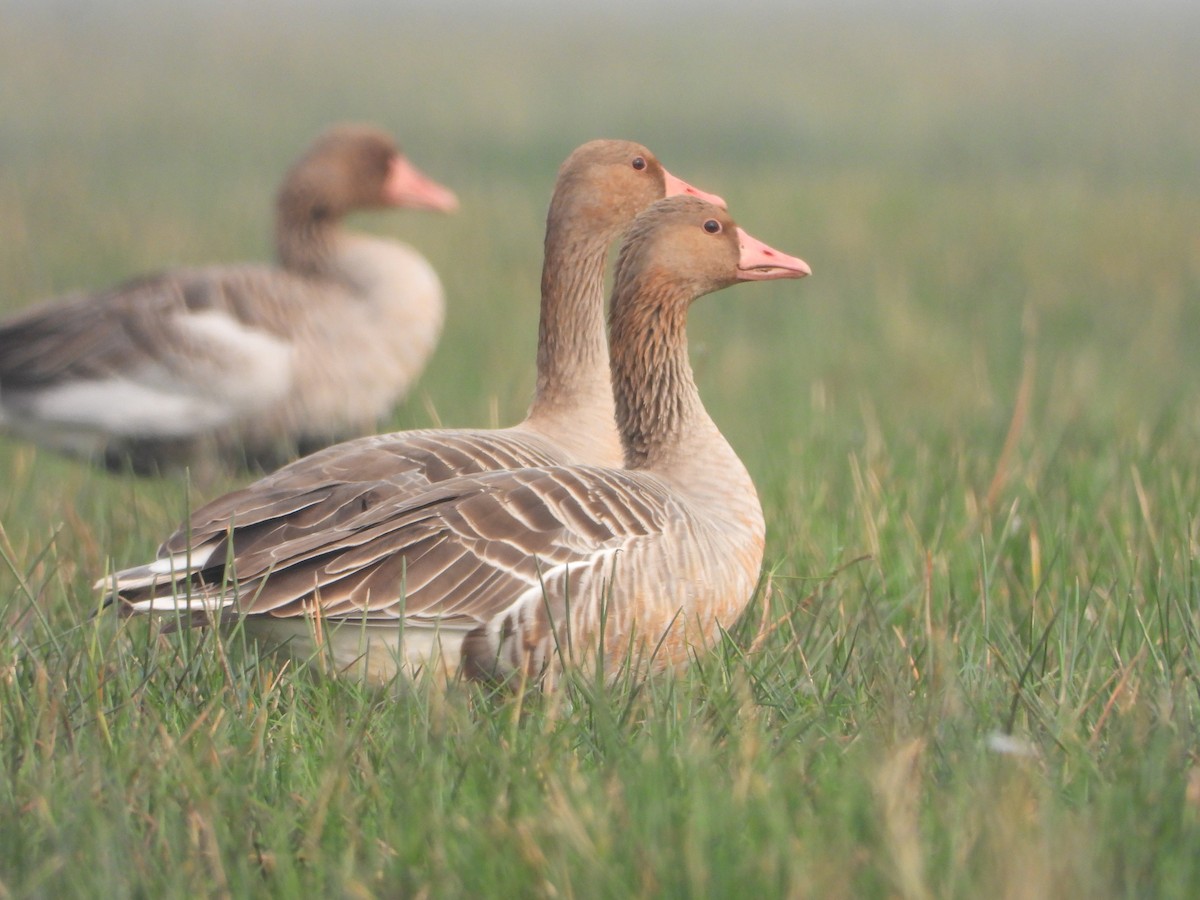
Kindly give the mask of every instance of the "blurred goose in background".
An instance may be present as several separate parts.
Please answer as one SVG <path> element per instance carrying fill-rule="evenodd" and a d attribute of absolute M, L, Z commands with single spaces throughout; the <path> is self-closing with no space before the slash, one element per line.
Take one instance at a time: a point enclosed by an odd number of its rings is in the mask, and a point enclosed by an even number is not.
<path fill-rule="evenodd" d="M 695 195 L 724 206 L 722 198 L 700 191 L 668 172 L 645 146 L 623 140 L 596 140 L 578 147 L 560 167 L 547 214 L 535 397 L 524 422 L 502 430 L 441 429 L 412 431 L 367 437 L 332 447 L 292 464 L 242 490 L 223 496 L 194 512 L 185 530 L 171 539 L 164 551 L 169 555 L 185 542 L 223 539 L 231 523 L 273 533 L 333 525 L 370 504 L 395 501 L 444 479 L 491 470 L 574 462 L 619 467 L 623 457 L 615 423 L 604 316 L 604 274 L 611 246 L 640 212 L 664 196 Z"/>
<path fill-rule="evenodd" d="M 202 620 L 244 614 L 247 632 L 379 682 L 423 669 L 506 680 L 558 671 L 565 662 L 616 673 L 628 662 L 637 672 L 684 663 L 695 650 L 711 645 L 740 614 L 756 586 L 763 554 L 764 526 L 761 506 L 748 473 L 703 407 L 691 373 L 686 342 L 686 314 L 693 299 L 739 281 L 802 277 L 811 271 L 802 260 L 779 253 L 741 231 L 723 210 L 696 197 L 675 197 L 658 202 L 635 220 L 618 258 L 611 311 L 611 374 L 625 469 L 592 465 L 544 465 L 458 477 L 392 502 L 378 502 L 336 523 L 316 522 L 300 527 L 235 523 L 230 533 L 191 545 L 168 543 L 157 562 L 120 572 L 101 583 L 125 613 L 190 613 Z"/>
<path fill-rule="evenodd" d="M 214 453 L 231 461 L 276 460 L 372 429 L 404 395 L 431 355 L 443 324 L 444 304 L 441 283 L 427 260 L 404 243 L 343 231 L 342 218 L 354 210 L 389 206 L 444 211 L 457 209 L 456 195 L 419 172 L 385 133 L 369 126 L 343 125 L 327 129 L 286 173 L 276 201 L 276 265 L 239 265 L 178 269 L 139 278 L 105 292 L 73 294 L 38 305 L 0 323 L 0 426 L 62 451 L 144 471 L 199 461 Z"/>

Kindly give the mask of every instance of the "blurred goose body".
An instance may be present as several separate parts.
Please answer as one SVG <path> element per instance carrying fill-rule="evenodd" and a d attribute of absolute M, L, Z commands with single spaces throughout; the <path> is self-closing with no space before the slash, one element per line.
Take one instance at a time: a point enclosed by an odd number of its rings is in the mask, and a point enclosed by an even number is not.
<path fill-rule="evenodd" d="M 577 462 L 616 467 L 622 464 L 622 451 L 615 422 L 604 315 L 604 273 L 611 244 L 623 233 L 638 213 L 665 196 L 695 195 L 723 205 L 721 198 L 702 192 L 669 173 L 646 147 L 626 140 L 596 140 L 578 147 L 560 167 L 547 213 L 535 396 L 526 419 L 513 427 L 496 430 L 462 429 L 419 430 L 367 437 L 335 446 L 297 461 L 242 490 L 223 496 L 193 513 L 186 529 L 167 543 L 168 547 L 223 538 L 231 523 L 268 529 L 306 528 L 319 520 L 327 527 L 371 504 L 398 501 L 439 481 L 484 471 Z"/>
<path fill-rule="evenodd" d="M 611 371 L 618 427 L 627 469 L 582 464 L 534 466 L 454 478 L 393 502 L 379 502 L 333 524 L 303 520 L 304 498 L 295 498 L 298 518 L 286 523 L 259 523 L 192 546 L 167 543 L 157 561 L 116 574 L 102 583 L 125 613 L 200 613 L 219 617 L 241 612 L 249 632 L 378 681 L 425 669 L 495 679 L 540 676 L 572 663 L 613 673 L 629 663 L 638 671 L 682 664 L 736 619 L 754 591 L 762 561 L 764 528 L 761 506 L 749 475 L 700 402 L 688 360 L 685 331 L 688 308 L 695 298 L 739 281 L 803 277 L 808 266 L 745 235 L 720 208 L 695 198 L 677 197 L 655 204 L 635 221 L 619 256 L 613 294 Z"/>
<path fill-rule="evenodd" d="M 0 324 L 0 426 L 56 449 L 142 470 L 196 461 L 214 451 L 231 458 L 274 458 L 296 448 L 315 447 L 371 429 L 400 400 L 424 366 L 440 334 L 445 309 L 441 284 L 429 261 L 406 244 L 342 230 L 341 218 L 356 209 L 391 206 L 449 211 L 457 207 L 453 193 L 422 175 L 381 131 L 366 126 L 337 126 L 325 132 L 287 172 L 277 197 L 277 266 L 251 264 L 178 269 L 142 277 L 105 292 L 72 294 L 30 308 Z"/>

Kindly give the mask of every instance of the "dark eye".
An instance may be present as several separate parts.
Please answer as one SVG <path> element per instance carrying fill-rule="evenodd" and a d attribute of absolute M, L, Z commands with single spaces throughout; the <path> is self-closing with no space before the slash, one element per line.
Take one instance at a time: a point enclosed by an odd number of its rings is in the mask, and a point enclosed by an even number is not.
<path fill-rule="evenodd" d="M 643 157 L 639 156 L 632 159 L 632 165 L 635 170 L 642 170 L 646 168 L 646 161 Z"/>
<path fill-rule="evenodd" d="M 703 227 L 706 232 L 710 234 L 718 234 L 722 229 L 721 223 L 713 219 L 709 219 L 704 223 Z"/>

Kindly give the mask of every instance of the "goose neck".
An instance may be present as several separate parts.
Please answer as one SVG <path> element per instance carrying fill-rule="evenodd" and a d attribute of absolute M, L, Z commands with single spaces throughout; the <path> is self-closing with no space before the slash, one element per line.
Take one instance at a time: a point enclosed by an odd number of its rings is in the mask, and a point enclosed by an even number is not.
<path fill-rule="evenodd" d="M 556 227 L 552 218 L 547 231 L 541 286 L 541 305 L 537 362 L 537 385 L 530 418 L 577 414 L 579 406 L 602 407 L 610 422 L 612 404 L 604 314 L 604 270 L 607 252 L 607 239 L 577 229 Z"/>
<path fill-rule="evenodd" d="M 651 468 L 673 458 L 691 432 L 710 421 L 701 403 L 689 362 L 686 329 L 687 310 L 691 297 L 664 280 L 641 276 L 619 283 L 613 298 L 611 375 L 617 424 L 628 468 Z"/>
<path fill-rule="evenodd" d="M 335 267 L 338 234 L 341 216 L 330 209 L 313 201 L 300 192 L 291 192 L 285 188 L 278 199 L 275 232 L 276 254 L 281 266 L 299 274 L 322 275 L 331 273 Z"/>

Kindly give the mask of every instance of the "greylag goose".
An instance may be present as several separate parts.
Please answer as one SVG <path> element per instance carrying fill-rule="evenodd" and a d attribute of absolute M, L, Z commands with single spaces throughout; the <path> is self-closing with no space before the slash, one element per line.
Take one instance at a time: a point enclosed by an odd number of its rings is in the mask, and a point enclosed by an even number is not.
<path fill-rule="evenodd" d="M 167 552 L 154 563 L 117 573 L 101 583 L 125 613 L 180 612 L 216 618 L 241 612 L 249 633 L 380 681 L 422 670 L 504 680 L 559 671 L 566 662 L 612 673 L 628 662 L 640 671 L 681 664 L 738 617 L 756 586 L 763 554 L 764 524 L 759 498 L 744 466 L 705 411 L 693 380 L 686 344 L 686 315 L 693 299 L 739 281 L 802 277 L 811 271 L 803 261 L 776 251 L 742 232 L 723 210 L 696 197 L 661 200 L 636 219 L 618 257 L 611 312 L 611 374 L 626 469 L 579 464 L 528 467 L 453 478 L 398 501 L 378 503 L 333 525 L 234 527 L 229 537 Z"/>
<path fill-rule="evenodd" d="M 143 470 L 196 461 L 212 450 L 223 456 L 275 459 L 289 449 L 313 448 L 369 430 L 401 399 L 430 356 L 444 322 L 443 290 L 428 261 L 408 245 L 344 231 L 342 217 L 356 209 L 390 206 L 449 211 L 457 207 L 456 195 L 419 172 L 386 134 L 372 127 L 344 125 L 327 129 L 287 171 L 277 197 L 276 227 L 277 266 L 237 265 L 172 270 L 139 278 L 105 292 L 75 294 L 40 304 L 0 323 L 0 426 L 61 450 Z"/>
<path fill-rule="evenodd" d="M 222 540 L 231 522 L 271 529 L 302 527 L 323 518 L 328 524 L 359 511 L 365 503 L 392 502 L 446 478 L 492 470 L 561 463 L 585 463 L 616 467 L 622 463 L 621 449 L 614 418 L 604 318 L 604 272 L 611 244 L 625 231 L 637 213 L 663 197 L 681 194 L 698 196 L 723 206 L 721 198 L 700 191 L 669 173 L 646 147 L 626 140 L 596 140 L 578 147 L 561 165 L 547 213 L 535 396 L 525 421 L 501 430 L 423 430 L 372 436 L 341 444 L 301 459 L 239 491 L 223 496 L 193 513 L 185 530 L 167 542 L 168 555 L 187 541 Z"/>

